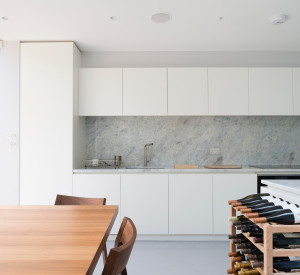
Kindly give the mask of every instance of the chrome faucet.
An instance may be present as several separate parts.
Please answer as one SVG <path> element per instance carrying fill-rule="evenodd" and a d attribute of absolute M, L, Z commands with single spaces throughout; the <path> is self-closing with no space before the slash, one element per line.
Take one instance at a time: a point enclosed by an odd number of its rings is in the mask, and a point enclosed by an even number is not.
<path fill-rule="evenodd" d="M 149 160 L 147 158 L 147 147 L 149 146 L 153 146 L 153 143 L 147 143 L 149 144 L 145 144 L 144 149 L 144 166 L 146 167 L 149 162 Z"/>

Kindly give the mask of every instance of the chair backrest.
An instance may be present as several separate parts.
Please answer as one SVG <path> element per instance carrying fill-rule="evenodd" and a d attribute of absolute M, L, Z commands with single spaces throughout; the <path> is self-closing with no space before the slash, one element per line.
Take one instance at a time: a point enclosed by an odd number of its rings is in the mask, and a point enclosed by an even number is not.
<path fill-rule="evenodd" d="M 121 273 L 125 269 L 127 264 L 134 244 L 136 239 L 137 233 L 136 228 L 134 224 L 130 218 L 124 217 L 117 236 L 115 243 L 115 247 L 111 249 L 107 259 L 103 270 L 102 275 L 117 275 Z"/>
<path fill-rule="evenodd" d="M 70 196 L 60 195 L 58 194 L 56 198 L 55 205 L 105 205 L 106 202 L 106 198 L 90 198 L 80 197 Z"/>

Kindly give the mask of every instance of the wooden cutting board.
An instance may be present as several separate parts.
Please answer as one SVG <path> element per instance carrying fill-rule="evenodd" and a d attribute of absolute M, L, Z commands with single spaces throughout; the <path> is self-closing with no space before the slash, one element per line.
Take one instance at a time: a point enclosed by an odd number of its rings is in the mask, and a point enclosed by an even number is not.
<path fill-rule="evenodd" d="M 210 169 L 241 169 L 242 167 L 243 166 L 233 165 L 208 165 L 204 166 L 205 168 Z"/>
<path fill-rule="evenodd" d="M 176 169 L 198 169 L 199 167 L 199 165 L 195 165 L 181 164 L 175 164 L 174 167 Z"/>

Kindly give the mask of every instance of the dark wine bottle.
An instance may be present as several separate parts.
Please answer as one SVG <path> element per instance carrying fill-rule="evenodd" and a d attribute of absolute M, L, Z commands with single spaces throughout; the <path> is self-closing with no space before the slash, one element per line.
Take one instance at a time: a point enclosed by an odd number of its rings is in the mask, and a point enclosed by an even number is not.
<path fill-rule="evenodd" d="M 277 206 L 275 205 L 279 206 L 279 202 L 277 202 L 273 201 L 275 202 L 270 202 L 262 204 L 259 204 L 252 207 L 242 209 L 239 211 L 243 214 L 246 214 L 254 212 L 259 212 L 264 211 L 268 209 Z"/>
<path fill-rule="evenodd" d="M 283 202 L 283 200 L 278 198 L 273 198 L 265 197 L 269 199 L 267 199 L 256 202 L 249 205 L 242 205 L 247 207 L 246 209 L 245 207 L 239 210 L 242 214 L 246 213 L 250 213 L 250 212 L 255 210 L 256 209 L 264 206 L 269 204 L 271 206 L 277 205 Z"/>
<path fill-rule="evenodd" d="M 228 257 L 237 257 L 243 255 L 238 251 L 234 252 L 230 252 L 228 253 Z"/>
<path fill-rule="evenodd" d="M 247 217 L 243 215 L 238 215 L 240 216 L 233 216 L 228 218 L 229 221 L 234 221 L 247 220 Z"/>
<path fill-rule="evenodd" d="M 296 209 L 284 209 L 275 213 L 274 214 L 267 217 L 262 217 L 253 219 L 253 220 L 255 223 L 259 223 L 272 222 L 280 224 L 295 224 L 300 223 L 300 209 L 298 208 Z"/>
<path fill-rule="evenodd" d="M 227 202 L 230 204 L 231 204 L 235 202 L 241 202 L 253 199 L 255 197 L 259 197 L 268 196 L 271 194 L 267 193 L 263 193 L 259 194 L 252 194 L 240 199 L 236 200 L 231 200 Z"/>
<path fill-rule="evenodd" d="M 236 207 L 239 206 L 246 206 L 260 202 L 267 202 L 269 198 L 270 199 L 275 197 L 268 195 L 270 196 L 255 197 L 252 199 L 247 201 L 239 202 L 232 203 L 232 206 Z"/>
<path fill-rule="evenodd" d="M 240 234 L 228 235 L 228 239 L 235 239 L 244 238 L 244 236 L 241 232 Z"/>
<path fill-rule="evenodd" d="M 264 211 L 252 211 L 256 213 L 251 213 L 254 215 L 248 214 L 247 215 L 248 218 L 265 217 L 272 215 L 277 212 L 283 209 L 295 209 L 299 208 L 299 206 L 295 204 L 290 204 L 286 202 L 284 202 L 280 204 L 270 208 Z"/>
<path fill-rule="evenodd" d="M 300 246 L 300 238 L 278 238 L 280 237 L 276 238 L 277 237 L 273 238 L 273 246 L 277 248 L 297 248 L 295 247 L 299 248 Z M 263 238 L 254 238 L 254 243 L 263 243 Z"/>
<path fill-rule="evenodd" d="M 300 261 L 277 261 L 273 263 L 273 268 L 280 271 L 290 271 L 294 269 L 300 269 Z M 263 262 L 255 262 L 251 263 L 251 265 L 253 268 L 263 267 Z"/>

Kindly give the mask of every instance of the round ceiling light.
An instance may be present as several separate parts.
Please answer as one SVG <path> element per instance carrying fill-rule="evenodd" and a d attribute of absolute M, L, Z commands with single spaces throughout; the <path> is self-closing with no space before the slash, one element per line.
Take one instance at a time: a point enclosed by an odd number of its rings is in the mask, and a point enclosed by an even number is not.
<path fill-rule="evenodd" d="M 167 13 L 155 13 L 157 14 L 153 14 L 151 17 L 151 20 L 156 23 L 165 23 L 171 20 L 171 15 Z"/>
<path fill-rule="evenodd" d="M 271 23 L 271 24 L 275 25 L 279 25 L 284 23 L 287 19 L 288 18 L 287 15 L 281 14 L 274 14 L 276 15 L 271 15 L 273 16 L 269 17 L 269 19 Z"/>

